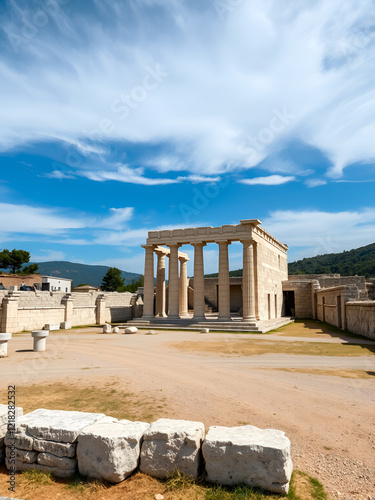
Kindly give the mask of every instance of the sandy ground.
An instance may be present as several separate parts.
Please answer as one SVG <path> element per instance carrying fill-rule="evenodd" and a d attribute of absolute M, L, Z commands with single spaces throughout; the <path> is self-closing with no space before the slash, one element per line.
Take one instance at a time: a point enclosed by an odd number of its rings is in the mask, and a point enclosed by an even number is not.
<path fill-rule="evenodd" d="M 264 428 L 270 427 L 283 430 L 291 440 L 295 467 L 315 476 L 323 483 L 331 498 L 354 499 L 375 499 L 375 356 L 312 356 L 269 354 L 241 357 L 235 354 L 235 344 L 238 339 L 265 340 L 265 336 L 253 335 L 212 333 L 205 335 L 195 332 L 160 332 L 156 335 L 147 335 L 141 331 L 135 335 L 98 335 L 99 329 L 87 329 L 79 332 L 72 330 L 67 334 L 51 332 L 46 353 L 31 352 L 32 340 L 29 334 L 15 336 L 9 344 L 9 357 L 0 360 L 0 390 L 10 385 L 24 385 L 57 381 L 87 386 L 100 385 L 110 377 L 115 377 L 120 390 L 142 391 L 153 400 L 159 395 L 168 402 L 159 416 L 203 421 L 206 426 L 249 424 Z M 353 379 L 336 376 L 282 371 L 286 368 L 352 370 L 362 370 L 374 378 Z M 174 346 L 181 341 L 191 341 L 205 345 L 212 341 L 225 343 L 230 355 L 202 352 L 187 352 Z M 289 337 L 285 330 L 281 335 L 266 335 L 267 340 L 286 342 L 317 341 L 317 337 Z M 320 342 L 345 343 L 363 341 L 330 336 L 326 334 L 319 338 Z"/>

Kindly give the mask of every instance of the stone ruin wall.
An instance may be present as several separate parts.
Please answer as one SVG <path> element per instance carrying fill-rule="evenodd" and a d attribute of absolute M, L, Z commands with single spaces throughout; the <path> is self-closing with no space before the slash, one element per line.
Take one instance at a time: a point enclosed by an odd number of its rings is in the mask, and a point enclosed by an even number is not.
<path fill-rule="evenodd" d="M 283 291 L 295 291 L 295 318 L 300 319 L 304 319 L 313 318 L 313 294 L 312 281 L 306 281 L 299 280 L 295 281 L 283 281 Z"/>
<path fill-rule="evenodd" d="M 7 305 L 8 291 L 0 291 L 0 321 L 1 331 L 12 333 L 25 330 L 41 329 L 46 324 L 60 324 L 65 321 L 69 322 L 73 326 L 79 326 L 97 324 L 102 324 L 106 322 L 124 322 L 135 317 L 135 303 L 136 295 L 131 293 L 103 292 L 77 293 L 67 294 L 60 292 L 18 292 L 12 295 L 13 299 L 11 303 Z M 102 299 L 102 306 L 99 304 Z"/>
<path fill-rule="evenodd" d="M 375 301 L 355 301 L 345 303 L 346 317 L 346 322 L 347 328 L 350 332 L 368 337 L 375 340 Z"/>

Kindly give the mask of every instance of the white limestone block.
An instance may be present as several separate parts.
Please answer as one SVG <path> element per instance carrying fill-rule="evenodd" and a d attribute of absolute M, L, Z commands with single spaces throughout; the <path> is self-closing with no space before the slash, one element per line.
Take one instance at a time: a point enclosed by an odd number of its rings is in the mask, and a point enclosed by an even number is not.
<path fill-rule="evenodd" d="M 58 457 L 67 457 L 71 458 L 76 456 L 76 443 L 60 443 L 38 439 L 34 439 L 33 444 L 33 449 L 39 452 L 44 452 L 52 454 Z"/>
<path fill-rule="evenodd" d="M 123 420 L 115 422 L 99 422 L 84 429 L 78 438 L 77 454 L 79 471 L 82 475 L 104 480 L 115 483 L 121 482 L 137 468 L 139 460 L 141 441 L 144 433 L 151 425 L 141 422 L 132 422 Z"/>
<path fill-rule="evenodd" d="M 31 334 L 34 340 L 33 341 L 33 351 L 36 352 L 44 352 L 46 349 L 46 338 L 49 334 L 49 330 L 36 330 L 31 332 Z"/>
<path fill-rule="evenodd" d="M 201 333 L 207 334 L 208 332 L 209 334 L 209 329 L 207 328 L 203 328 L 201 331 Z"/>
<path fill-rule="evenodd" d="M 140 471 L 151 476 L 159 478 L 164 478 L 170 474 L 177 470 L 186 475 L 194 478 L 198 478 L 201 461 L 201 444 L 205 434 L 204 424 L 200 422 L 195 422 L 182 420 L 160 419 L 150 425 L 149 429 L 145 433 L 141 451 Z"/>
<path fill-rule="evenodd" d="M 0 333 L 0 358 L 3 357 L 7 357 L 8 341 L 11 339 L 12 335 L 11 333 Z"/>
<path fill-rule="evenodd" d="M 45 324 L 43 328 L 45 330 L 51 331 L 55 331 L 60 329 L 60 324 Z"/>
<path fill-rule="evenodd" d="M 105 414 L 57 410 L 38 409 L 20 418 L 19 423 L 21 427 L 25 428 L 30 435 L 36 438 L 65 443 L 73 443 L 84 428 L 105 417 Z"/>
<path fill-rule="evenodd" d="M 18 461 L 29 463 L 35 463 L 37 458 L 38 453 L 34 451 L 31 451 L 23 450 L 15 448 L 7 447 L 6 450 L 6 456 L 9 458 L 13 458 Z"/>
<path fill-rule="evenodd" d="M 119 333 L 120 331 L 119 327 L 114 327 L 113 329 L 113 333 Z"/>
<path fill-rule="evenodd" d="M 7 424 L 8 422 L 8 418 L 10 415 L 9 409 L 8 405 L 2 404 L 0 404 L 0 427 Z M 14 411 L 15 411 L 15 415 L 16 421 L 17 423 L 18 417 L 19 417 L 23 415 L 23 409 L 20 407 L 16 407 Z"/>
<path fill-rule="evenodd" d="M 104 324 L 103 327 L 103 333 L 111 333 L 112 328 L 110 324 Z"/>
<path fill-rule="evenodd" d="M 33 451 L 33 438 L 23 427 L 18 427 L 17 432 L 7 432 L 4 438 L 4 442 L 6 446 L 13 446 L 19 449 L 29 451 Z"/>
<path fill-rule="evenodd" d="M 134 334 L 138 332 L 138 328 L 136 327 L 126 327 L 124 333 L 127 334 Z"/>
<path fill-rule="evenodd" d="M 37 460 L 39 464 L 51 467 L 56 467 L 63 470 L 71 470 L 75 468 L 77 464 L 77 459 L 75 458 L 62 457 L 58 457 L 52 454 L 43 452 L 38 454 Z"/>
<path fill-rule="evenodd" d="M 76 474 L 76 469 L 66 470 L 55 467 L 51 467 L 42 465 L 37 463 L 29 464 L 24 462 L 16 461 L 10 465 L 15 468 L 16 471 L 31 470 L 39 470 L 48 473 L 50 473 L 57 477 L 62 478 L 70 478 Z M 6 463 L 8 470 L 11 466 L 7 463 Z"/>
<path fill-rule="evenodd" d="M 283 431 L 271 429 L 261 429 L 248 425 L 249 426 L 235 427 L 230 428 L 215 426 L 209 428 L 202 450 L 207 474 L 207 481 L 224 485 L 246 484 L 252 487 L 259 487 L 272 492 L 281 493 L 287 493 L 289 489 L 289 483 L 293 468 L 290 451 L 290 442 Z"/>

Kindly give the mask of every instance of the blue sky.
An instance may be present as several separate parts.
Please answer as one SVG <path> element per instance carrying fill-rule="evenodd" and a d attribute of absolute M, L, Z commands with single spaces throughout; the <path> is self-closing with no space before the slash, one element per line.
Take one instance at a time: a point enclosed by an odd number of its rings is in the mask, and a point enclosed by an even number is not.
<path fill-rule="evenodd" d="M 266 0 L 67 0 L 0 0 L 0 248 L 22 248 L 31 252 L 33 261 L 62 260 L 116 266 L 128 271 L 143 272 L 143 244 L 150 229 L 235 224 L 241 219 L 260 218 L 265 229 L 290 247 L 289 260 L 358 247 L 375 242 L 375 84 L 375 18 L 372 1 Z M 217 271 L 217 248 L 212 244 L 205 249 L 206 272 Z M 241 245 L 233 244 L 230 250 L 230 268 L 241 268 Z M 193 256 L 192 248 L 183 246 L 182 250 Z"/>

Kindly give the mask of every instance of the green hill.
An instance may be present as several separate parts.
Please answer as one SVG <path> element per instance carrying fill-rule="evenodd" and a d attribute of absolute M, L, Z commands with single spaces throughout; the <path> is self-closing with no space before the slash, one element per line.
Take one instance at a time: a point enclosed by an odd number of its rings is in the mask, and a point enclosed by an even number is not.
<path fill-rule="evenodd" d="M 87 284 L 98 287 L 101 285 L 103 277 L 109 269 L 109 266 L 93 265 L 88 265 L 68 262 L 66 261 L 54 261 L 50 262 L 46 262 L 38 263 L 40 274 L 45 275 L 71 279 L 73 280 L 73 285 L 76 286 L 79 284 Z M 130 284 L 132 279 L 139 280 L 140 274 L 122 271 L 122 276 L 125 280 L 126 285 Z"/>
<path fill-rule="evenodd" d="M 348 276 L 359 275 L 368 278 L 375 277 L 375 243 L 369 245 L 341 253 L 320 255 L 313 257 L 300 260 L 289 264 L 289 275 L 302 274 L 315 274 L 338 273 L 344 276 Z"/>
<path fill-rule="evenodd" d="M 360 275 L 369 278 L 375 277 L 375 243 L 369 245 L 341 253 L 320 255 L 289 263 L 288 268 L 289 275 L 304 274 L 327 274 L 338 273 L 344 276 Z M 229 272 L 231 277 L 235 277 L 242 276 L 242 269 Z M 217 273 L 205 275 L 205 277 L 218 277 Z"/>

